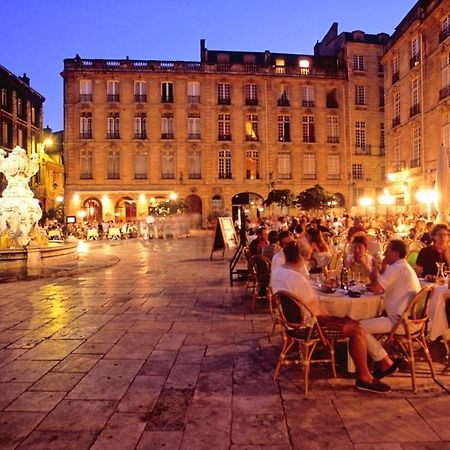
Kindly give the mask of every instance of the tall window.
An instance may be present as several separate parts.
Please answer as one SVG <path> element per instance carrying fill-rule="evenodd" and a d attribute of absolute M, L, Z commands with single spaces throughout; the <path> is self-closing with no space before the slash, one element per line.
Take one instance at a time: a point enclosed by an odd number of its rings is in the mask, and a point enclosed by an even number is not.
<path fill-rule="evenodd" d="M 442 88 L 440 92 L 440 99 L 446 98 L 446 97 L 450 96 L 450 52 L 446 52 L 445 56 L 444 56 L 442 61 L 441 80 L 441 84 Z"/>
<path fill-rule="evenodd" d="M 256 114 L 247 114 L 246 117 L 245 129 L 246 141 L 257 141 L 258 139 L 258 115 Z"/>
<path fill-rule="evenodd" d="M 258 105 L 258 92 L 257 85 L 253 83 L 249 83 L 245 84 L 245 104 L 248 105 Z"/>
<path fill-rule="evenodd" d="M 394 166 L 394 170 L 397 171 L 401 169 L 401 144 L 400 137 L 395 137 L 394 141 L 393 162 Z"/>
<path fill-rule="evenodd" d="M 288 86 L 284 85 L 280 87 L 280 91 L 277 103 L 279 107 L 280 106 L 290 106 L 289 90 Z"/>
<path fill-rule="evenodd" d="M 411 104 L 410 117 L 414 116 L 420 112 L 420 81 L 418 77 L 412 80 L 411 91 Z"/>
<path fill-rule="evenodd" d="M 442 141 L 445 149 L 448 151 L 450 150 L 450 112 L 444 114 L 443 118 L 442 131 Z"/>
<path fill-rule="evenodd" d="M 91 139 L 92 137 L 92 113 L 90 112 L 82 112 L 80 115 L 80 139 Z"/>
<path fill-rule="evenodd" d="M 368 149 L 367 150 L 366 141 L 366 123 L 362 121 L 356 121 L 355 124 L 355 135 L 356 153 L 359 154 L 366 154 Z"/>
<path fill-rule="evenodd" d="M 395 55 L 392 61 L 392 83 L 394 83 L 398 81 L 400 77 L 400 62 L 398 54 L 396 57 Z"/>
<path fill-rule="evenodd" d="M 108 152 L 107 163 L 107 179 L 120 179 L 120 152 L 118 151 L 110 151 Z"/>
<path fill-rule="evenodd" d="M 23 118 L 24 116 L 24 109 L 23 102 L 21 98 L 17 98 L 17 113 L 18 117 Z"/>
<path fill-rule="evenodd" d="M 197 140 L 201 138 L 200 117 L 200 113 L 189 113 L 188 116 L 188 139 L 192 139 Z"/>
<path fill-rule="evenodd" d="M 339 106 L 338 101 L 337 90 L 338 89 L 334 88 L 328 91 L 327 90 L 326 99 L 326 107 L 329 108 L 336 108 Z"/>
<path fill-rule="evenodd" d="M 252 180 L 255 179 L 259 179 L 259 154 L 258 150 L 247 150 L 246 153 L 246 179 Z"/>
<path fill-rule="evenodd" d="M 393 127 L 394 127 L 400 124 L 400 110 L 401 105 L 400 100 L 400 94 L 398 91 L 394 96 L 394 108 Z"/>
<path fill-rule="evenodd" d="M 120 82 L 116 80 L 111 80 L 107 81 L 107 101 L 110 102 L 119 102 L 120 100 Z"/>
<path fill-rule="evenodd" d="M 93 177 L 93 151 L 83 150 L 80 154 L 80 179 L 92 179 Z"/>
<path fill-rule="evenodd" d="M 230 105 L 231 103 L 231 87 L 230 83 L 218 83 L 217 88 L 218 100 L 218 104 L 223 105 Z"/>
<path fill-rule="evenodd" d="M 411 167 L 419 167 L 421 163 L 421 128 L 417 127 L 413 129 L 413 152 L 411 164 Z"/>
<path fill-rule="evenodd" d="M 165 150 L 161 152 L 161 179 L 175 179 L 175 153 L 171 150 Z"/>
<path fill-rule="evenodd" d="M 79 100 L 84 102 L 88 102 L 92 101 L 92 80 L 84 79 L 79 81 Z"/>
<path fill-rule="evenodd" d="M 192 104 L 196 104 L 200 103 L 200 82 L 194 81 L 189 81 L 188 84 L 188 103 Z"/>
<path fill-rule="evenodd" d="M 450 14 L 449 14 L 442 20 L 441 25 L 440 42 L 444 41 L 450 34 Z"/>
<path fill-rule="evenodd" d="M 316 155 L 313 153 L 305 153 L 303 156 L 303 178 L 306 179 L 316 179 Z"/>
<path fill-rule="evenodd" d="M 19 126 L 18 125 L 17 132 L 17 143 L 21 148 L 25 148 L 24 141 L 25 143 L 24 137 L 25 133 L 24 129 Z"/>
<path fill-rule="evenodd" d="M 362 55 L 354 55 L 353 58 L 353 67 L 355 71 L 364 71 L 365 69 L 364 60 L 364 56 Z"/>
<path fill-rule="evenodd" d="M 363 165 L 361 164 L 352 164 L 352 178 L 355 179 L 363 179 Z"/>
<path fill-rule="evenodd" d="M 290 134 L 290 119 L 289 115 L 279 115 L 278 118 L 278 141 L 281 142 L 289 142 L 291 141 Z"/>
<path fill-rule="evenodd" d="M 232 138 L 231 133 L 231 114 L 227 113 L 219 113 L 218 116 L 218 140 L 221 141 L 231 141 Z"/>
<path fill-rule="evenodd" d="M 34 124 L 38 126 L 36 111 L 36 107 L 32 106 L 31 107 L 31 120 L 32 124 Z"/>
<path fill-rule="evenodd" d="M 365 86 L 361 85 L 355 85 L 355 105 L 366 105 L 366 99 Z"/>
<path fill-rule="evenodd" d="M 145 113 L 136 113 L 134 119 L 134 138 L 137 139 L 147 139 L 147 114 Z"/>
<path fill-rule="evenodd" d="M 411 67 L 412 67 L 418 63 L 420 59 L 420 43 L 419 38 L 417 35 L 411 42 L 411 58 L 410 63 Z"/>
<path fill-rule="evenodd" d="M 309 85 L 303 85 L 305 86 L 301 86 L 301 96 L 302 106 L 305 107 L 314 107 L 315 103 L 314 98 L 314 87 Z"/>
<path fill-rule="evenodd" d="M 315 129 L 314 116 L 310 115 L 304 115 L 302 118 L 302 130 L 303 142 L 315 142 Z"/>
<path fill-rule="evenodd" d="M 147 179 L 148 175 L 148 157 L 147 152 L 143 151 L 139 151 L 134 153 L 134 178 L 137 179 Z"/>
<path fill-rule="evenodd" d="M 188 178 L 191 179 L 201 179 L 201 155 L 200 151 L 196 150 L 191 150 L 188 154 Z"/>
<path fill-rule="evenodd" d="M 339 143 L 339 129 L 338 116 L 327 116 L 326 122 L 327 136 L 327 142 L 330 143 Z"/>
<path fill-rule="evenodd" d="M 385 105 L 385 96 L 384 87 L 379 87 L 379 107 L 384 107 Z"/>
<path fill-rule="evenodd" d="M 161 139 L 174 139 L 174 117 L 172 113 L 166 113 L 161 116 Z"/>
<path fill-rule="evenodd" d="M 221 179 L 227 178 L 231 179 L 232 178 L 231 155 L 231 151 L 229 150 L 220 150 L 218 153 L 218 178 L 223 178 Z"/>
<path fill-rule="evenodd" d="M 120 137 L 120 117 L 119 113 L 110 113 L 107 119 L 107 138 L 110 139 L 119 139 Z"/>
<path fill-rule="evenodd" d="M 329 154 L 328 155 L 328 165 L 327 163 L 328 169 L 328 176 L 327 174 L 328 179 L 332 180 L 336 180 L 340 179 L 340 156 L 337 154 L 331 153 Z"/>
<path fill-rule="evenodd" d="M 278 178 L 281 179 L 291 179 L 292 177 L 291 164 L 291 153 L 287 152 L 282 152 L 278 154 L 278 165 L 277 163 L 278 169 Z"/>
<path fill-rule="evenodd" d="M 147 102 L 147 82 L 145 81 L 139 80 L 134 82 L 134 101 L 137 102 Z"/>
<path fill-rule="evenodd" d="M 380 154 L 383 155 L 385 154 L 385 132 L 384 123 L 380 123 L 379 126 L 379 132 L 380 150 Z"/>
<path fill-rule="evenodd" d="M 3 108 L 7 108 L 8 104 L 7 91 L 5 88 L 2 88 L 1 91 L 1 107 Z"/>
<path fill-rule="evenodd" d="M 9 147 L 10 141 L 10 130 L 11 128 L 7 122 L 2 122 L 1 132 L 2 130 L 1 142 L 2 146 L 7 147 Z"/>
<path fill-rule="evenodd" d="M 167 81 L 161 83 L 161 102 L 166 103 L 173 103 L 174 99 L 174 86 L 173 82 Z"/>

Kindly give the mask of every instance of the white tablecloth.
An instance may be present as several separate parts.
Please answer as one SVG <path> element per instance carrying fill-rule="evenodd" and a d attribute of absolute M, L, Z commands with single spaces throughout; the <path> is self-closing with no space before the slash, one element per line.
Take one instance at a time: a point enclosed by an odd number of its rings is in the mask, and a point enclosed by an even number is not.
<path fill-rule="evenodd" d="M 428 313 L 430 319 L 430 323 L 428 329 L 430 339 L 434 340 L 440 336 L 444 336 L 449 328 L 449 326 L 446 315 L 445 306 L 446 300 L 450 298 L 450 289 L 445 285 L 441 286 L 433 283 L 434 287 L 434 293 L 429 302 Z M 421 280 L 421 285 L 423 286 L 431 284 Z"/>
<path fill-rule="evenodd" d="M 329 294 L 319 293 L 320 302 L 329 315 L 340 317 L 349 317 L 355 320 L 361 320 L 379 316 L 382 310 L 382 295 L 370 294 L 364 294 L 358 298 L 354 298 L 347 296 L 345 292 L 339 289 L 333 294 Z"/>

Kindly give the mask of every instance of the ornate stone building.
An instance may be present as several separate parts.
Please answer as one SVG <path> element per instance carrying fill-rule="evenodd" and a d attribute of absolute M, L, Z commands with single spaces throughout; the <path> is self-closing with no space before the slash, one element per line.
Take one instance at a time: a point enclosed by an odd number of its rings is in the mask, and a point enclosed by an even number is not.
<path fill-rule="evenodd" d="M 167 61 L 82 59 L 78 56 L 64 61 L 64 146 L 66 171 L 65 202 L 66 214 L 107 219 L 141 217 L 147 214 L 148 206 L 156 199 L 176 194 L 187 200 L 191 211 L 202 212 L 204 217 L 214 211 L 231 210 L 232 197 L 239 193 L 249 192 L 265 198 L 271 189 L 291 189 L 295 194 L 317 183 L 337 194 L 341 205 L 350 208 L 364 195 L 374 195 L 384 186 L 384 114 L 383 73 L 380 61 L 387 34 L 369 35 L 361 31 L 339 34 L 334 23 L 322 41 L 316 44 L 313 55 L 209 50 L 202 39 L 200 62 Z"/>
<path fill-rule="evenodd" d="M 391 193 L 395 196 L 397 205 L 401 205 L 406 210 L 416 210 L 420 208 L 415 194 L 421 189 L 429 189 L 434 186 L 438 151 L 442 144 L 450 151 L 450 0 L 422 0 L 417 2 L 396 28 L 387 45 L 383 61 L 385 68 L 386 115 L 387 167 Z"/>
<path fill-rule="evenodd" d="M 43 105 L 45 98 L 30 86 L 30 80 L 25 74 L 18 77 L 4 67 L 0 65 L 0 147 L 9 152 L 17 145 L 25 149 L 29 154 L 38 153 L 40 169 L 31 181 L 31 187 L 35 195 L 39 200 L 43 210 L 55 207 L 55 199 L 57 195 L 62 195 L 64 183 L 63 167 L 61 159 L 54 160 L 54 150 L 46 139 L 47 135 L 43 129 Z M 2 180 L 1 191 L 5 186 Z"/>

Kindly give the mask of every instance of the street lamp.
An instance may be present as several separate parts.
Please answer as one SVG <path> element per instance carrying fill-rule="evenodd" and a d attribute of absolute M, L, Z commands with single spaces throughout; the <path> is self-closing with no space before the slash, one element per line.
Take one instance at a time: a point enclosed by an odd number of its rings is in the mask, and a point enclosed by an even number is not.
<path fill-rule="evenodd" d="M 364 207 L 365 207 L 365 212 L 366 218 L 368 215 L 368 207 L 372 206 L 373 204 L 373 199 L 369 197 L 361 197 L 359 200 L 359 204 Z"/>
<path fill-rule="evenodd" d="M 422 203 L 426 204 L 427 208 L 427 215 L 428 221 L 430 221 L 431 215 L 431 207 L 432 203 L 435 203 L 437 198 L 436 193 L 435 191 L 431 189 L 426 189 L 428 190 L 422 190 L 417 192 L 416 197 L 419 202 Z"/>
<path fill-rule="evenodd" d="M 387 189 L 385 189 L 383 195 L 380 196 L 379 199 L 378 198 L 380 204 L 385 206 L 386 208 L 386 217 L 388 217 L 389 213 L 389 205 L 390 205 L 394 204 L 395 200 L 395 198 L 391 195 Z"/>

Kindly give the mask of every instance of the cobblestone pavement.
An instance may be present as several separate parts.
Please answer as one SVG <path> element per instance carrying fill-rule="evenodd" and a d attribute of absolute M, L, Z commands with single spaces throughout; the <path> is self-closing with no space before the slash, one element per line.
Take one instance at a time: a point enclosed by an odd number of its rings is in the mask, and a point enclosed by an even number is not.
<path fill-rule="evenodd" d="M 303 395 L 301 370 L 296 367 L 284 368 L 278 382 L 271 381 L 280 338 L 266 339 L 272 325 L 267 311 L 250 312 L 248 299 L 242 299 L 243 286 L 228 287 L 227 261 L 218 256 L 209 262 L 210 238 L 197 237 L 184 240 L 145 242 L 134 240 L 124 242 L 91 244 L 91 252 L 120 256 L 120 262 L 113 267 L 72 277 L 7 283 L 0 286 L 0 448 L 41 449 L 236 449 L 414 449 L 450 449 L 450 376 L 438 348 L 434 349 L 438 381 L 431 381 L 424 370 L 420 376 L 418 394 L 412 394 L 408 373 L 401 373 L 388 379 L 395 391 L 383 396 L 355 392 L 352 380 L 341 370 L 338 379 L 331 379 L 329 368 L 313 367 L 310 395 Z"/>

